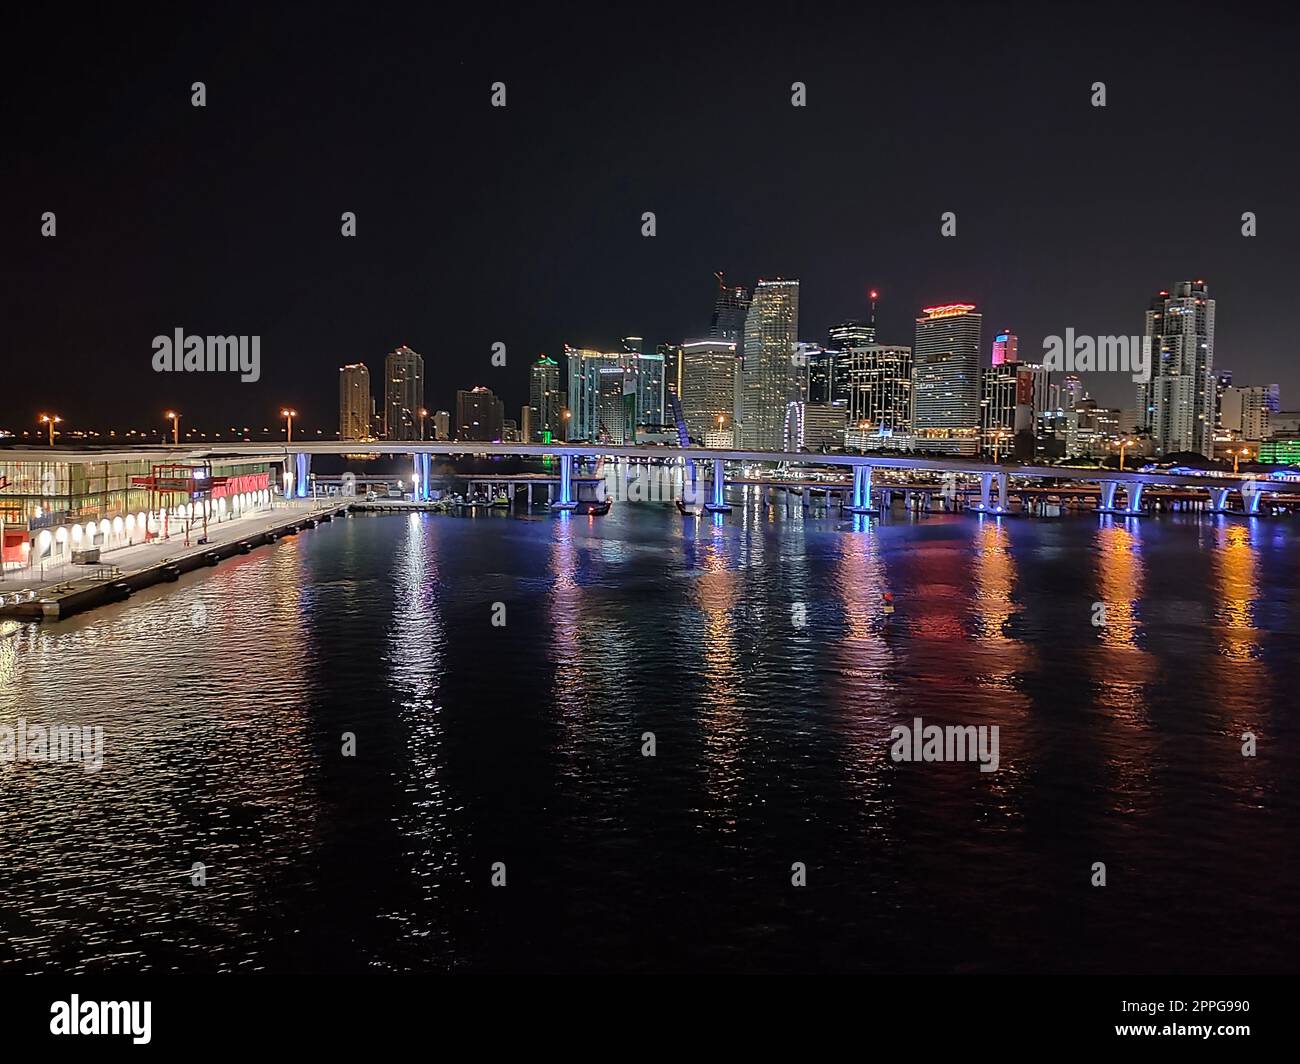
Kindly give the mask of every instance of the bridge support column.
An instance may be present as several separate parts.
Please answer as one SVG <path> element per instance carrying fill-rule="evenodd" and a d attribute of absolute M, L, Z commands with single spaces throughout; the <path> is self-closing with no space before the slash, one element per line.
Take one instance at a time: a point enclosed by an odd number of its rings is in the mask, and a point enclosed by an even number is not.
<path fill-rule="evenodd" d="M 1135 483 L 1128 486 L 1128 499 L 1126 512 L 1130 514 L 1137 514 L 1141 513 L 1141 501 L 1144 485 L 1140 483 Z"/>
<path fill-rule="evenodd" d="M 851 503 L 847 508 L 850 513 L 859 514 L 866 514 L 872 510 L 872 466 L 863 464 L 852 466 L 854 474 Z"/>
<path fill-rule="evenodd" d="M 308 494 L 310 477 L 311 455 L 299 452 L 294 455 L 295 474 L 293 484 L 294 495 L 299 498 L 305 498 Z"/>
<path fill-rule="evenodd" d="M 725 497 L 725 484 L 724 461 L 720 459 L 713 459 L 713 476 L 711 488 L 711 501 L 704 506 L 707 511 L 713 513 L 721 513 L 730 512 L 731 508 L 727 503 Z"/>
<path fill-rule="evenodd" d="M 980 475 L 980 488 L 981 500 L 978 508 L 983 511 L 987 511 L 991 509 L 991 497 L 993 473 L 984 473 Z"/>
<path fill-rule="evenodd" d="M 1101 491 L 1100 504 L 1098 508 L 1098 512 L 1114 512 L 1115 508 L 1115 496 L 1118 486 L 1118 482 L 1114 481 L 1100 481 L 1099 486 Z"/>
<path fill-rule="evenodd" d="M 560 456 L 560 469 L 559 498 L 551 503 L 551 509 L 571 511 L 577 507 L 573 495 L 572 479 L 574 463 L 574 455 L 566 453 Z"/>
<path fill-rule="evenodd" d="M 1262 492 L 1258 484 L 1252 480 L 1241 483 L 1240 490 L 1246 512 L 1250 515 L 1258 515 L 1260 503 L 1262 496 Z"/>

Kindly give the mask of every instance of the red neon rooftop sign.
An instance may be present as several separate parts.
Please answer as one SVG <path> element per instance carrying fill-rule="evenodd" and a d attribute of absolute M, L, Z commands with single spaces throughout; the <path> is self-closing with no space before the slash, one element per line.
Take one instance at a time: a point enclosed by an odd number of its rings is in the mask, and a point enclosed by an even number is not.
<path fill-rule="evenodd" d="M 922 312 L 929 319 L 959 315 L 975 310 L 975 304 L 954 303 L 945 305 L 923 308 Z"/>

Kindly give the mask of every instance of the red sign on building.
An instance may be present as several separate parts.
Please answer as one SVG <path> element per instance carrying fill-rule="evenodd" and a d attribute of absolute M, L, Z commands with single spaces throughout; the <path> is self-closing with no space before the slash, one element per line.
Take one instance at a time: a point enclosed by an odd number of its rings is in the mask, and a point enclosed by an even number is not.
<path fill-rule="evenodd" d="M 270 485 L 268 472 L 227 477 L 213 478 L 212 495 L 213 499 L 268 490 Z"/>

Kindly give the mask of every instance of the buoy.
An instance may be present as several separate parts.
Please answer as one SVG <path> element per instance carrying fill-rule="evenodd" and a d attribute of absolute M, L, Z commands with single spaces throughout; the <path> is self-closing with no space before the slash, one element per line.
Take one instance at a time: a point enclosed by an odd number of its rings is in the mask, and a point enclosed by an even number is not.
<path fill-rule="evenodd" d="M 892 593 L 886 592 L 881 596 L 884 613 L 888 615 L 893 614 L 895 610 Z"/>

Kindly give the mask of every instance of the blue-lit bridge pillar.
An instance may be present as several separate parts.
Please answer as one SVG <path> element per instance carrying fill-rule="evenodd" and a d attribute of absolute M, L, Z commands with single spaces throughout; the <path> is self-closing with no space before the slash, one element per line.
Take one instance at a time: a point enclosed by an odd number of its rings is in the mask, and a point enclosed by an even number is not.
<path fill-rule="evenodd" d="M 430 495 L 431 454 L 426 453 L 418 453 L 413 455 L 413 498 L 417 501 L 428 500 Z"/>
<path fill-rule="evenodd" d="M 1141 513 L 1141 499 L 1144 487 L 1143 483 L 1133 483 L 1128 485 L 1126 513 L 1136 515 Z"/>
<path fill-rule="evenodd" d="M 725 497 L 725 484 L 724 463 L 722 459 L 714 459 L 713 464 L 713 476 L 711 488 L 711 501 L 704 506 L 706 510 L 713 513 L 731 512 L 731 508 L 727 503 Z"/>
<path fill-rule="evenodd" d="M 1101 491 L 1100 504 L 1098 508 L 1098 512 L 1114 512 L 1115 508 L 1115 496 L 1118 485 L 1118 481 L 1100 481 L 1099 486 Z"/>
<path fill-rule="evenodd" d="M 853 471 L 854 475 L 851 505 L 847 508 L 850 513 L 859 514 L 865 514 L 870 512 L 872 508 L 872 494 L 871 487 L 872 467 L 868 465 L 853 465 Z"/>
<path fill-rule="evenodd" d="M 1002 513 L 1006 510 L 1008 495 L 1007 475 L 1003 473 L 990 473 L 980 473 L 980 481 L 981 501 L 977 508 L 979 511 Z M 992 500 L 992 490 L 996 480 L 998 492 L 997 503 L 995 507 Z"/>
<path fill-rule="evenodd" d="M 1240 489 L 1246 512 L 1251 515 L 1258 515 L 1262 492 L 1259 485 L 1253 481 L 1247 481 L 1241 484 Z"/>
<path fill-rule="evenodd" d="M 295 475 L 293 487 L 295 496 L 299 498 L 305 498 L 308 494 L 310 475 L 311 455 L 306 453 L 298 453 L 294 455 Z"/>
<path fill-rule="evenodd" d="M 572 483 L 573 467 L 573 454 L 565 453 L 560 456 L 560 476 L 558 498 L 550 504 L 553 510 L 572 510 L 576 508 Z"/>
<path fill-rule="evenodd" d="M 1227 499 L 1230 489 L 1228 488 L 1209 488 L 1208 490 L 1210 503 L 1209 512 L 1214 513 L 1227 513 Z"/>

